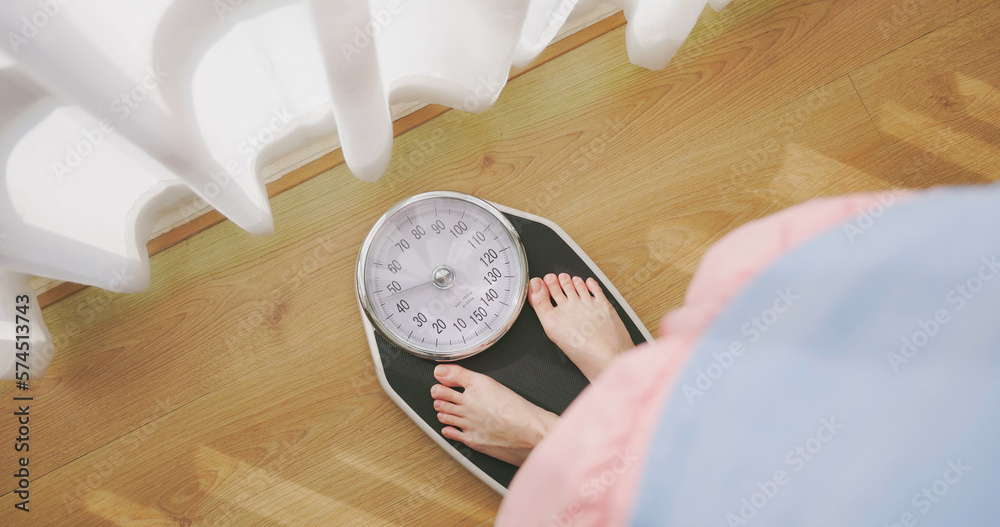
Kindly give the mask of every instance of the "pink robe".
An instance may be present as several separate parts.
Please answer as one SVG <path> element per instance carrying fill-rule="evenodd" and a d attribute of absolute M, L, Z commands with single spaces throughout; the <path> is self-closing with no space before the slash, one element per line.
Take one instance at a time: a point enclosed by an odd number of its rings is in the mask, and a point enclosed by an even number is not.
<path fill-rule="evenodd" d="M 877 216 L 883 208 L 906 198 L 910 193 L 894 192 L 815 199 L 735 229 L 707 251 L 688 288 L 683 306 L 665 315 L 657 341 L 642 345 L 620 356 L 572 403 L 546 438 L 540 442 L 515 476 L 498 513 L 496 525 L 517 527 L 585 525 L 606 526 L 627 524 L 644 467 L 644 459 L 657 422 L 702 332 L 752 278 L 789 250 L 828 228 L 843 228 L 846 236 L 863 236 L 867 224 L 862 219 L 866 210 Z"/>

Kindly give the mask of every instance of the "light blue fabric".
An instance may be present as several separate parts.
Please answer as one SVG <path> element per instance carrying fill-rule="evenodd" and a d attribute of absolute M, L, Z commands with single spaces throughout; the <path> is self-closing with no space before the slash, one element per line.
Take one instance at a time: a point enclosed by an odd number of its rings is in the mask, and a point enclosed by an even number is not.
<path fill-rule="evenodd" d="M 870 218 L 828 230 L 787 255 L 761 274 L 729 305 L 702 338 L 658 424 L 632 514 L 633 526 L 699 527 L 739 525 L 764 526 L 1000 526 L 1000 300 L 1000 187 L 995 186 L 931 191 Z"/>

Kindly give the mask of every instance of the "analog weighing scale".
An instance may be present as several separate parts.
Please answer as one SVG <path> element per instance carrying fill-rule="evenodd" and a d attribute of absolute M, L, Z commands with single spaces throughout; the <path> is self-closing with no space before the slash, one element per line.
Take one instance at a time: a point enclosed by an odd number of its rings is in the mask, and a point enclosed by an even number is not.
<path fill-rule="evenodd" d="M 389 396 L 420 428 L 466 468 L 503 495 L 518 468 L 443 437 L 429 388 L 438 383 L 432 373 L 438 362 L 454 362 L 470 370 L 490 376 L 535 405 L 560 415 L 587 385 L 589 381 L 559 348 L 548 339 L 534 311 L 526 301 L 528 279 L 553 273 L 595 278 L 623 321 L 635 345 L 653 339 L 646 328 L 603 273 L 570 237 L 549 220 L 458 192 L 438 191 L 415 195 L 393 206 L 373 226 L 359 252 L 355 281 L 362 318 L 379 381 Z"/>

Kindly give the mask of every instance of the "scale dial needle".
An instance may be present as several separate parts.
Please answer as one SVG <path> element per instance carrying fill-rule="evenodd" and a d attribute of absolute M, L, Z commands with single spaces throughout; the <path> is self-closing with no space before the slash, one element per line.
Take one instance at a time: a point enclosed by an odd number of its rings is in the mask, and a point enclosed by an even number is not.
<path fill-rule="evenodd" d="M 449 265 L 438 265 L 431 273 L 431 280 L 418 284 L 412 286 L 386 296 L 386 298 L 401 294 L 422 286 L 433 283 L 440 289 L 447 289 L 455 282 L 455 272 Z"/>
<path fill-rule="evenodd" d="M 386 296 L 385 298 L 387 298 L 401 294 L 434 282 L 434 280 L 432 279 L 425 282 L 418 284 L 414 285 L 410 287 L 397 292 Z"/>

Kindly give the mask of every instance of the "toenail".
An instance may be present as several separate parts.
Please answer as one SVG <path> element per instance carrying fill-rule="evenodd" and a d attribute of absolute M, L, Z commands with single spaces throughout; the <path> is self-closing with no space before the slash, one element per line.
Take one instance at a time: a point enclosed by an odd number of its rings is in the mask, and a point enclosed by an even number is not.
<path fill-rule="evenodd" d="M 437 365 L 434 370 L 434 375 L 438 377 L 443 377 L 447 376 L 450 371 L 449 366 L 445 365 Z"/>
<path fill-rule="evenodd" d="M 540 288 L 540 280 L 537 278 L 532 278 L 529 283 L 530 283 L 530 288 L 532 293 L 537 292 Z"/>

